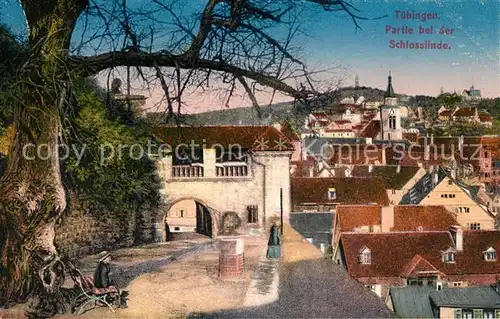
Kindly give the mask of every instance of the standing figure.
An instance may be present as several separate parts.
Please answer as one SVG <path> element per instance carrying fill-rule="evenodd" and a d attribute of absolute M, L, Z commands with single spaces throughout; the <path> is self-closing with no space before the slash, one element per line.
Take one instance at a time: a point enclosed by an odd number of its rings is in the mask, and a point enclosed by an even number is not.
<path fill-rule="evenodd" d="M 278 259 L 281 257 L 280 240 L 278 233 L 278 228 L 276 224 L 273 224 L 272 228 L 271 226 L 270 237 L 268 243 L 268 248 L 267 252 L 266 257 L 270 259 Z"/>

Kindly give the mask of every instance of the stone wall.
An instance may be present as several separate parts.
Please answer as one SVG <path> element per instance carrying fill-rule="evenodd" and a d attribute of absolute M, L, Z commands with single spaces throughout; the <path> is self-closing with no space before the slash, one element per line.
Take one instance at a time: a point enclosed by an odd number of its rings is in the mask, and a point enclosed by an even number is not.
<path fill-rule="evenodd" d="M 156 221 L 152 218 L 154 214 L 148 209 L 144 208 L 140 210 L 139 216 L 120 219 L 105 211 L 101 212 L 91 212 L 89 208 L 83 203 L 83 200 L 71 199 L 71 205 L 55 226 L 56 237 L 55 238 L 55 244 L 61 254 L 73 258 L 99 252 L 103 250 L 110 250 L 120 247 L 128 247 L 134 245 L 136 237 L 142 242 L 149 242 L 154 241 L 153 223 Z"/>

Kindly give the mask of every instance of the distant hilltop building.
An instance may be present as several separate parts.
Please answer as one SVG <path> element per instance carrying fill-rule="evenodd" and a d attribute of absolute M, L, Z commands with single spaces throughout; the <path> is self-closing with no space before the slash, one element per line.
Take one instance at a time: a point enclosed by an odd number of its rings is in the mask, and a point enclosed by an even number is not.
<path fill-rule="evenodd" d="M 111 87 L 111 91 L 112 99 L 123 102 L 130 105 L 130 107 L 136 115 L 140 116 L 144 115 L 143 106 L 145 105 L 147 98 L 143 95 L 122 94 L 122 81 L 117 78 L 113 80 Z"/>
<path fill-rule="evenodd" d="M 473 85 L 472 85 L 469 90 L 463 90 L 462 95 L 463 98 L 468 101 L 476 101 L 481 100 L 481 92 L 479 89 L 475 89 Z"/>

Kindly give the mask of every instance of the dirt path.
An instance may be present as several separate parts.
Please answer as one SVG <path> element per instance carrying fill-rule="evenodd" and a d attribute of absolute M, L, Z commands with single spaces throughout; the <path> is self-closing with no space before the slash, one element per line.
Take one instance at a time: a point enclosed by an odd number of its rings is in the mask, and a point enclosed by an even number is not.
<path fill-rule="evenodd" d="M 139 260 L 132 256 L 126 257 L 133 259 L 120 262 L 121 257 L 117 257 L 117 264 L 126 265 L 130 268 L 142 272 L 128 283 L 125 289 L 129 291 L 129 309 L 119 309 L 113 314 L 106 308 L 98 308 L 85 313 L 79 318 L 185 318 L 188 314 L 211 312 L 240 307 L 243 303 L 253 272 L 257 265 L 260 258 L 265 251 L 266 243 L 265 239 L 253 237 L 245 237 L 245 275 L 236 280 L 222 281 L 218 279 L 218 261 L 219 255 L 217 249 L 213 248 L 203 251 L 194 251 L 184 258 L 162 263 L 165 258 L 153 259 L 144 262 L 143 257 Z M 59 318 L 70 318 L 77 317 L 66 315 Z M 138 249 L 139 257 L 144 250 Z"/>
<path fill-rule="evenodd" d="M 129 291 L 129 307 L 125 309 L 117 309 L 117 313 L 112 313 L 106 308 L 102 307 L 87 311 L 80 316 L 68 315 L 58 316 L 54 318 L 184 318 L 191 314 L 212 312 L 241 307 L 253 275 L 253 270 L 257 267 L 259 260 L 265 252 L 267 242 L 267 238 L 249 236 L 244 238 L 245 244 L 245 275 L 236 280 L 224 281 L 218 280 L 218 261 L 219 255 L 216 248 L 207 246 L 208 240 L 178 242 L 173 245 L 169 243 L 152 244 L 147 246 L 123 249 L 113 252 L 112 278 L 116 278 L 121 287 Z M 24 305 L 19 305 L 12 309 L 0 310 L 0 318 L 24 318 Z M 79 261 L 79 265 L 85 273 L 91 274 L 97 262 L 97 256 L 89 256 Z M 206 247 L 203 249 L 197 249 L 193 247 Z"/>

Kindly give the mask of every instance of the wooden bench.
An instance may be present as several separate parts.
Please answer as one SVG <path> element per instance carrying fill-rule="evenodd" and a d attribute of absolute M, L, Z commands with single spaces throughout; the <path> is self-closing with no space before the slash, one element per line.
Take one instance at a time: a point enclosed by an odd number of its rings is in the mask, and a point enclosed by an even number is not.
<path fill-rule="evenodd" d="M 98 288 L 94 287 L 93 280 L 93 276 L 83 276 L 81 272 L 77 269 L 73 267 L 70 271 L 70 275 L 80 292 L 72 301 L 72 309 L 73 313 L 74 313 L 79 304 L 83 302 L 78 310 L 77 315 L 80 315 L 88 304 L 94 303 L 94 308 L 98 306 L 99 304 L 107 306 L 111 312 L 115 313 L 115 310 L 108 300 L 105 300 L 109 297 L 115 298 L 119 298 L 119 292 L 117 288 L 113 286 L 106 288 Z"/>

